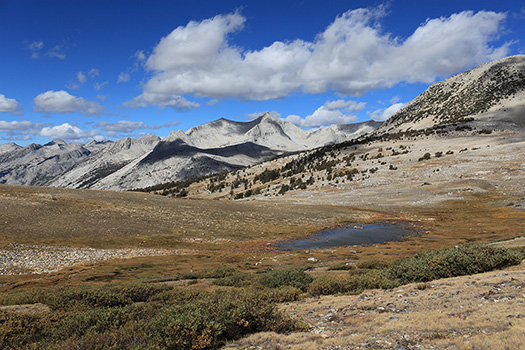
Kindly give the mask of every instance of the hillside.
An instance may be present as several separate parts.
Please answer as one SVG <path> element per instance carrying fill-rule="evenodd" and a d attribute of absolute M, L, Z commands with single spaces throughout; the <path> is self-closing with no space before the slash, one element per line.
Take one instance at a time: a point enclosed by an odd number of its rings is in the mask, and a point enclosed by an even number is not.
<path fill-rule="evenodd" d="M 499 128 L 512 127 L 512 122 L 524 126 L 525 124 L 525 55 L 518 55 L 490 62 L 471 70 L 454 76 L 434 84 L 400 111 L 386 121 L 376 133 L 381 134 L 386 132 L 393 133 L 401 131 L 425 129 L 438 125 L 444 125 L 463 121 L 467 119 L 473 119 L 493 128 Z"/>

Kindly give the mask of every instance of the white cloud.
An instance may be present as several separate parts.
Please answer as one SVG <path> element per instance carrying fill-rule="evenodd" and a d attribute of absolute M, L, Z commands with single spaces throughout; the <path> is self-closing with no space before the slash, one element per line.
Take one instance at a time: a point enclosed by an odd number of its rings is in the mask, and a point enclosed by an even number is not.
<path fill-rule="evenodd" d="M 388 108 L 374 111 L 371 115 L 371 119 L 378 121 L 385 121 L 404 107 L 406 106 L 406 103 L 396 103 L 388 107 Z"/>
<path fill-rule="evenodd" d="M 21 115 L 22 113 L 20 104 L 14 99 L 8 98 L 4 95 L 0 93 L 0 112 L 5 112 L 10 113 L 16 115 Z"/>
<path fill-rule="evenodd" d="M 150 129 L 161 129 L 159 128 L 174 126 L 180 124 L 180 121 L 176 121 L 172 122 L 162 125 L 148 125 L 142 121 L 136 122 L 137 121 L 120 120 L 120 121 L 113 123 L 102 121 L 96 124 L 95 127 L 99 128 L 104 131 L 111 132 L 116 136 L 117 133 L 129 133 L 133 132 L 137 130 Z"/>
<path fill-rule="evenodd" d="M 245 114 L 247 120 L 252 120 L 256 119 L 260 117 L 266 113 L 266 111 L 262 112 L 258 112 L 250 113 Z M 277 111 L 273 110 L 268 112 L 270 115 L 277 119 L 280 119 L 282 115 Z"/>
<path fill-rule="evenodd" d="M 99 70 L 99 69 L 94 68 L 92 69 L 88 72 L 88 76 L 90 76 L 92 78 L 99 76 L 100 71 Z"/>
<path fill-rule="evenodd" d="M 117 83 L 126 82 L 128 82 L 130 79 L 130 74 L 128 73 L 121 72 L 118 77 Z"/>
<path fill-rule="evenodd" d="M 64 51 L 64 45 L 57 45 L 50 49 L 46 52 L 43 51 L 44 45 L 43 41 L 34 41 L 25 47 L 31 51 L 32 55 L 30 56 L 34 59 L 38 59 L 42 56 L 54 57 L 53 58 L 65 59 L 66 55 Z"/>
<path fill-rule="evenodd" d="M 165 107 L 171 107 L 179 111 L 189 111 L 187 110 L 198 108 L 200 104 L 186 100 L 184 97 L 176 95 L 159 94 L 149 93 L 144 92 L 144 93 L 136 97 L 132 100 L 124 103 L 124 106 L 132 108 L 144 108 L 150 105 Z"/>
<path fill-rule="evenodd" d="M 32 53 L 32 58 L 35 58 L 33 59 L 39 58 L 40 54 L 40 52 L 44 46 L 44 43 L 41 41 L 33 41 L 31 44 L 27 45 L 27 47 Z"/>
<path fill-rule="evenodd" d="M 77 140 L 80 139 L 93 139 L 97 136 L 99 136 L 100 132 L 96 130 L 86 131 L 83 130 L 74 125 L 68 123 L 64 123 L 64 124 L 56 126 L 50 127 L 45 127 L 40 131 L 39 135 L 53 139 Z"/>
<path fill-rule="evenodd" d="M 0 132 L 5 134 L 0 139 L 13 141 L 20 140 L 30 140 L 32 137 L 32 135 L 38 135 L 43 127 L 50 125 L 46 123 L 34 123 L 30 121 L 26 120 L 20 121 L 6 121 L 0 120 Z"/>
<path fill-rule="evenodd" d="M 96 94 L 96 98 L 102 100 L 100 101 L 105 101 L 108 96 L 109 95 L 102 95 L 98 94 L 97 96 Z"/>
<path fill-rule="evenodd" d="M 382 31 L 380 22 L 386 15 L 382 7 L 375 8 L 351 10 L 338 17 L 312 42 L 297 40 L 290 42 L 277 41 L 259 50 L 245 50 L 229 43 L 230 35 L 242 29 L 245 18 L 238 13 L 218 16 L 198 22 L 193 21 L 174 30 L 160 41 L 146 61 L 145 68 L 154 74 L 144 85 L 142 94 L 129 103 L 141 107 L 150 104 L 164 106 L 179 105 L 182 100 L 188 102 L 187 96 L 218 98 L 230 97 L 245 100 L 265 100 L 283 98 L 294 92 L 321 93 L 331 90 L 347 95 L 360 95 L 373 89 L 387 88 L 404 81 L 430 83 L 440 78 L 505 55 L 509 52 L 509 43 L 498 47 L 490 47 L 490 43 L 501 31 L 506 14 L 484 11 L 476 12 L 466 11 L 446 17 L 428 20 L 422 24 L 408 38 L 403 39 Z M 175 96 L 180 100 L 176 103 L 166 103 Z"/>
<path fill-rule="evenodd" d="M 146 58 L 146 56 L 143 51 L 138 50 L 135 54 L 134 56 L 137 61 L 144 61 Z"/>
<path fill-rule="evenodd" d="M 77 71 L 77 78 L 80 84 L 81 83 L 85 83 L 87 80 L 86 74 L 85 76 L 80 70 L 78 73 Z"/>
<path fill-rule="evenodd" d="M 73 96 L 63 90 L 57 91 L 51 90 L 40 94 L 34 98 L 35 107 L 33 111 L 47 113 L 72 113 L 77 112 L 89 116 L 98 116 L 103 112 L 104 107 L 95 102 L 89 101 L 83 98 Z"/>
<path fill-rule="evenodd" d="M 95 126 L 105 131 L 112 131 L 116 132 L 129 133 L 139 129 L 146 129 L 149 127 L 142 121 L 138 122 L 123 120 L 114 123 L 111 123 L 103 121 L 96 124 Z"/>
<path fill-rule="evenodd" d="M 30 130 L 34 128 L 34 124 L 31 122 L 26 120 L 22 121 L 9 121 L 11 122 L 0 120 L 0 130 L 1 132 L 22 131 Z"/>
<path fill-rule="evenodd" d="M 74 82 L 71 82 L 64 86 L 68 89 L 75 90 L 79 90 L 80 86 L 79 84 Z"/>
<path fill-rule="evenodd" d="M 100 83 L 96 82 L 93 85 L 94 89 L 96 89 L 98 91 L 102 89 L 105 85 L 109 83 L 110 82 L 106 81 L 105 82 L 98 84 Z"/>
<path fill-rule="evenodd" d="M 400 98 L 398 96 L 394 96 L 390 99 L 390 103 L 393 104 L 394 104 L 400 101 Z"/>
<path fill-rule="evenodd" d="M 66 55 L 64 51 L 63 52 L 63 47 L 60 45 L 56 45 L 56 46 L 49 50 L 45 55 L 51 57 L 62 59 L 66 59 Z"/>
<path fill-rule="evenodd" d="M 283 119 L 303 128 L 312 128 L 336 124 L 346 124 L 353 123 L 357 120 L 357 116 L 348 113 L 360 111 L 364 109 L 366 104 L 363 102 L 358 102 L 350 100 L 344 100 L 340 99 L 335 101 L 328 101 L 311 114 L 304 118 L 304 119 L 297 115 L 290 115 Z"/>

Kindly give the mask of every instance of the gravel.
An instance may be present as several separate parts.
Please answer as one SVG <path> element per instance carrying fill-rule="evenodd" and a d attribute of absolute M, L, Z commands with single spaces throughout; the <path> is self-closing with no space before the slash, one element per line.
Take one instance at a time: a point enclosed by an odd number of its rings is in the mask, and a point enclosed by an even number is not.
<path fill-rule="evenodd" d="M 140 249 L 136 248 L 124 249 L 105 249 L 83 248 L 59 247 L 42 246 L 15 244 L 8 244 L 7 249 L 0 249 L 0 275 L 33 274 L 40 274 L 57 271 L 63 268 L 75 265 L 115 259 L 124 259 L 143 256 L 184 254 L 182 250 L 156 249 Z"/>

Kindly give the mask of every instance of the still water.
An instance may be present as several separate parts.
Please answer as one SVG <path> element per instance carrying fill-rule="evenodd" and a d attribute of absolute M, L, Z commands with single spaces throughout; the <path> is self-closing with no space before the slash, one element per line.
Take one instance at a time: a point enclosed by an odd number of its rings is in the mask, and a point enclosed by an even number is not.
<path fill-rule="evenodd" d="M 344 228 L 328 230 L 320 232 L 309 238 L 285 241 L 277 245 L 279 250 L 293 250 L 304 249 L 323 248 L 353 245 L 362 245 L 382 243 L 393 241 L 400 241 L 406 235 L 413 235 L 413 232 L 399 224 L 385 223 L 376 223 L 368 225 L 361 225 Z"/>

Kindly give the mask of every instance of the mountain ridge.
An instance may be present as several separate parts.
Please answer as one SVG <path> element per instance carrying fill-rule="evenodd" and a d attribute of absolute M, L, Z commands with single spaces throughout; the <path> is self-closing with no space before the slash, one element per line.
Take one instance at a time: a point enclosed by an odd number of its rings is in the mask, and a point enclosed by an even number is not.
<path fill-rule="evenodd" d="M 223 118 L 191 128 L 187 131 L 173 131 L 164 139 L 150 135 L 138 139 L 126 138 L 111 142 L 90 142 L 83 145 L 69 144 L 59 139 L 53 140 L 44 145 L 32 144 L 23 148 L 13 143 L 0 146 L 0 183 L 59 187 L 122 190 L 151 186 L 163 182 L 184 180 L 255 164 L 289 152 L 295 152 L 335 143 L 357 137 L 378 127 L 380 123 L 372 121 L 345 127 L 327 127 L 312 131 L 303 130 L 288 122 L 277 119 L 266 113 L 251 121 L 245 122 L 233 121 Z"/>

